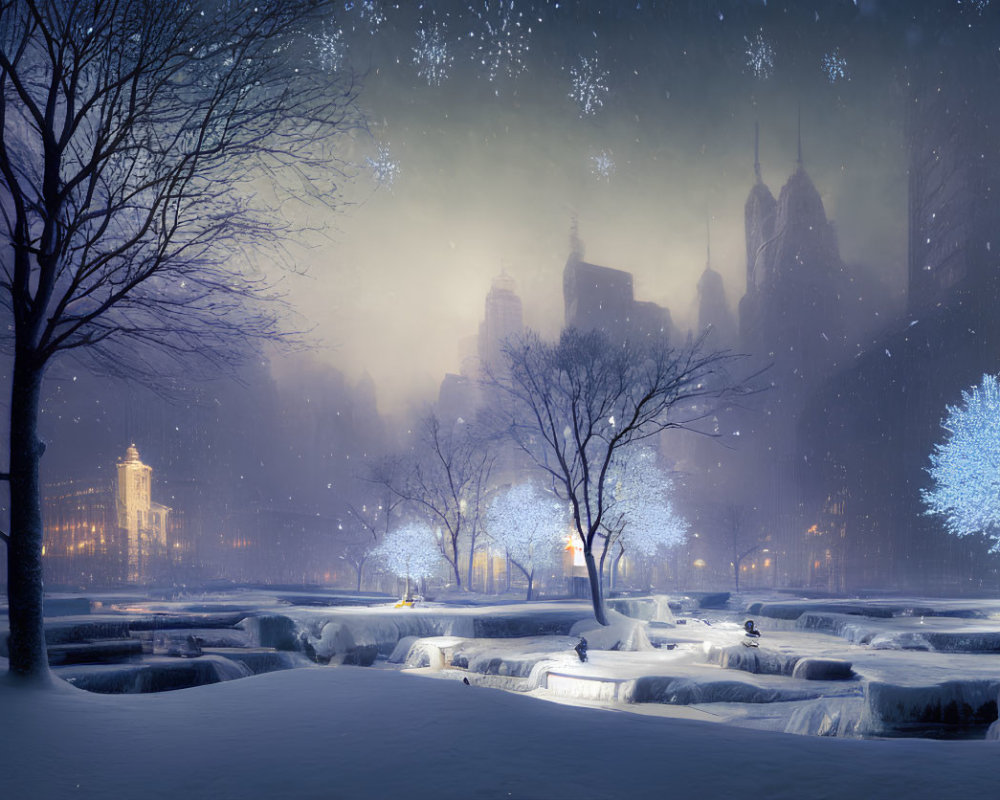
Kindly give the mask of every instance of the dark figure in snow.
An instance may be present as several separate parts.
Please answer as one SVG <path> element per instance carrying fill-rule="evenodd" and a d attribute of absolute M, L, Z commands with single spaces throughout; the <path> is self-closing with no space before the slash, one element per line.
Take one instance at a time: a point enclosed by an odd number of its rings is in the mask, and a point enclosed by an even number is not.
<path fill-rule="evenodd" d="M 753 620 L 747 620 L 744 625 L 745 637 L 749 637 L 743 640 L 743 645 L 750 647 L 757 647 L 758 645 L 757 639 L 761 636 L 761 632 L 756 628 Z"/>
<path fill-rule="evenodd" d="M 587 662 L 587 640 L 581 636 L 580 642 L 574 648 L 581 662 Z"/>

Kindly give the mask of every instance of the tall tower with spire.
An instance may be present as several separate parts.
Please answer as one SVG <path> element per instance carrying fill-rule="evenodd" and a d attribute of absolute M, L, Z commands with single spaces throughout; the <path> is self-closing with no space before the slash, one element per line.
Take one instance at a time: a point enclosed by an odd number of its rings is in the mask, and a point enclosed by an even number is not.
<path fill-rule="evenodd" d="M 737 344 L 736 322 L 726 300 L 723 277 L 711 267 L 710 233 L 710 222 L 706 219 L 706 265 L 698 283 L 698 328 L 701 332 L 709 330 L 710 346 L 714 348 L 731 348 Z"/>
<path fill-rule="evenodd" d="M 522 300 L 516 293 L 516 285 L 514 279 L 503 268 L 500 275 L 494 278 L 485 302 L 485 315 L 480 327 L 478 339 L 478 353 L 481 364 L 488 369 L 497 369 L 503 364 L 503 346 L 508 339 L 522 335 L 524 330 Z"/>

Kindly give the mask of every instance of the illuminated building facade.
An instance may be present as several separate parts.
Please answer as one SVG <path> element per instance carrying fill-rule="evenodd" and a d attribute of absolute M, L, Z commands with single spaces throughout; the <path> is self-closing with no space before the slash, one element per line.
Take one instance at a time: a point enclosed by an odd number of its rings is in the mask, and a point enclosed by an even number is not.
<path fill-rule="evenodd" d="M 169 556 L 167 530 L 170 508 L 151 501 L 152 487 L 152 467 L 141 462 L 137 447 L 133 444 L 127 449 L 125 459 L 117 464 L 116 507 L 118 528 L 125 533 L 127 560 L 127 582 L 132 583 L 145 582 L 152 577 L 150 566 L 153 562 L 165 560 Z"/>
<path fill-rule="evenodd" d="M 44 528 L 43 559 L 45 582 L 48 587 L 81 587 L 93 585 L 113 585 L 123 582 L 126 569 L 125 542 L 118 528 L 114 493 L 110 485 L 94 485 L 70 481 L 45 486 L 43 509 Z"/>
<path fill-rule="evenodd" d="M 112 483 L 64 482 L 45 486 L 43 506 L 44 532 L 43 561 L 46 583 L 51 586 L 79 587 L 120 585 L 126 583 L 147 583 L 164 577 L 169 567 L 183 555 L 170 509 L 152 500 L 152 468 L 141 461 L 136 446 L 132 445 L 118 464 L 116 478 Z"/>

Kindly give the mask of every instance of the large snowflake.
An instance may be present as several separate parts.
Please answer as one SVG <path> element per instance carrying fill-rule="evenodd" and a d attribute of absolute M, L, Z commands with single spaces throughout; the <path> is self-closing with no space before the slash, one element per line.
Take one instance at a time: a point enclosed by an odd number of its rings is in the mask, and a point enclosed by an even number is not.
<path fill-rule="evenodd" d="M 468 6 L 477 24 L 468 36 L 476 43 L 474 56 L 492 83 L 502 76 L 514 78 L 526 69 L 525 58 L 529 50 L 529 41 L 532 30 L 522 12 L 516 10 L 515 0 L 483 0 Z"/>
<path fill-rule="evenodd" d="M 610 181 L 614 174 L 616 167 L 613 156 L 607 149 L 602 151 L 590 157 L 590 165 L 591 173 L 600 180 L 606 181 Z"/>
<path fill-rule="evenodd" d="M 321 32 L 310 37 L 316 50 L 316 55 L 319 66 L 325 71 L 336 72 L 342 67 L 345 55 L 345 44 L 342 29 L 330 30 L 325 26 Z"/>
<path fill-rule="evenodd" d="M 745 51 L 746 61 L 746 69 L 753 73 L 756 78 L 763 79 L 767 78 L 773 73 L 775 52 L 773 47 L 763 34 L 763 29 L 751 37 L 744 37 L 747 47 Z"/>
<path fill-rule="evenodd" d="M 445 36 L 445 26 L 436 23 L 429 28 L 422 28 L 417 31 L 418 45 L 413 48 L 413 62 L 417 69 L 417 75 L 426 80 L 429 85 L 440 85 L 448 76 L 453 60 Z"/>
<path fill-rule="evenodd" d="M 835 83 L 839 80 L 849 80 L 847 69 L 847 60 L 840 53 L 839 48 L 835 48 L 832 52 L 825 54 L 822 61 L 823 67 L 823 72 L 831 83 Z"/>
<path fill-rule="evenodd" d="M 400 166 L 392 157 L 388 143 L 378 143 L 376 150 L 376 156 L 366 158 L 366 164 L 376 182 L 390 188 L 400 173 Z"/>
<path fill-rule="evenodd" d="M 608 93 L 607 79 L 608 73 L 600 68 L 599 62 L 596 56 L 590 58 L 580 56 L 579 65 L 570 68 L 570 73 L 572 86 L 568 96 L 578 104 L 582 116 L 594 115 L 604 105 L 604 101 Z"/>
<path fill-rule="evenodd" d="M 965 9 L 975 10 L 981 15 L 989 5 L 991 0 L 957 0 L 958 4 Z"/>
<path fill-rule="evenodd" d="M 1000 385 L 996 376 L 984 375 L 980 384 L 962 393 L 961 405 L 947 407 L 947 416 L 941 424 L 948 435 L 945 441 L 936 445 L 930 457 L 931 465 L 928 471 L 933 481 L 933 489 L 922 491 L 922 498 L 927 507 L 927 513 L 942 516 L 949 532 L 958 537 L 979 533 L 992 537 L 993 551 L 1000 552 Z"/>

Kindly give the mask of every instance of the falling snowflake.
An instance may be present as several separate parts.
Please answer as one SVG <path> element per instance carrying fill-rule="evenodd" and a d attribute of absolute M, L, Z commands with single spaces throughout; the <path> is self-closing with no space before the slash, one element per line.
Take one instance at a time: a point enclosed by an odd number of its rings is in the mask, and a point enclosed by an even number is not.
<path fill-rule="evenodd" d="M 831 83 L 835 83 L 839 80 L 849 80 L 847 70 L 847 62 L 845 58 L 840 55 L 839 48 L 835 48 L 832 52 L 823 56 L 823 71 Z"/>
<path fill-rule="evenodd" d="M 529 40 L 532 30 L 521 12 L 515 10 L 515 0 L 483 0 L 468 7 L 478 22 L 478 30 L 470 31 L 469 38 L 476 40 L 474 58 L 480 63 L 491 83 L 503 74 L 513 79 L 526 69 L 524 59 L 529 49 Z"/>
<path fill-rule="evenodd" d="M 388 143 L 377 144 L 376 158 L 366 157 L 366 164 L 376 182 L 381 185 L 391 187 L 400 173 L 399 164 L 392 157 Z"/>
<path fill-rule="evenodd" d="M 311 38 L 316 48 L 318 63 L 322 70 L 335 72 L 340 69 L 344 61 L 345 47 L 342 30 L 339 29 L 331 33 L 325 28 L 320 34 L 312 35 Z"/>
<path fill-rule="evenodd" d="M 597 56 L 590 58 L 580 56 L 579 67 L 570 67 L 572 86 L 569 96 L 580 106 L 581 116 L 594 115 L 604 105 L 604 100 L 608 93 L 608 87 L 606 83 L 608 73 L 600 68 Z"/>
<path fill-rule="evenodd" d="M 991 0 L 957 0 L 958 4 L 963 7 L 963 9 L 975 10 L 981 15 L 989 5 Z"/>
<path fill-rule="evenodd" d="M 425 79 L 429 85 L 440 85 L 447 77 L 453 62 L 445 37 L 445 28 L 436 24 L 429 29 L 423 28 L 417 31 L 418 45 L 413 48 L 413 62 L 417 69 L 418 76 Z"/>
<path fill-rule="evenodd" d="M 615 171 L 615 163 L 611 153 L 607 150 L 603 150 L 590 158 L 591 168 L 591 173 L 600 180 L 610 181 Z"/>
<path fill-rule="evenodd" d="M 373 34 L 385 23 L 387 16 L 381 4 L 378 0 L 363 0 L 360 5 L 360 13 L 363 20 L 368 23 L 370 30 Z"/>
<path fill-rule="evenodd" d="M 746 58 L 746 69 L 752 72 L 758 79 L 766 79 L 772 74 L 774 66 L 774 50 L 771 44 L 765 39 L 761 30 L 751 38 L 743 37 L 748 46 L 745 52 Z"/>

